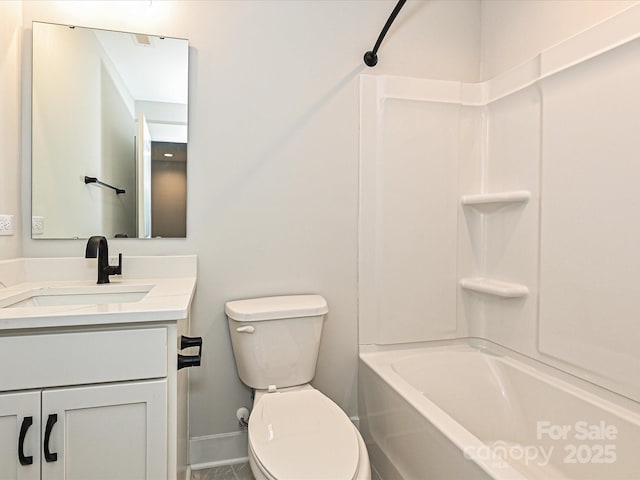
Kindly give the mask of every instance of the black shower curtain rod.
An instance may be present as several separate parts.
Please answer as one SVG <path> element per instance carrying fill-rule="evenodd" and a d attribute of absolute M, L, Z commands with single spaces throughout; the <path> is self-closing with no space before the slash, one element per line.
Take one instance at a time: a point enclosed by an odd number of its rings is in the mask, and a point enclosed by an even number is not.
<path fill-rule="evenodd" d="M 377 52 L 387 32 L 394 21 L 400 10 L 406 2 L 406 0 L 399 0 L 392 12 L 390 16 L 384 26 L 376 42 L 374 47 L 372 51 L 367 51 L 364 55 L 364 61 L 367 66 L 372 67 L 376 65 L 378 60 L 377 56 Z"/>

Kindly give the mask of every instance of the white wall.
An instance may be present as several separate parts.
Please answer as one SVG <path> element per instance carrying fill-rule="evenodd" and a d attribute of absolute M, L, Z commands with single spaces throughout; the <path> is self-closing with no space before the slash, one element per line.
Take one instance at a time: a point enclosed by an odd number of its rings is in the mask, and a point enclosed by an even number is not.
<path fill-rule="evenodd" d="M 161 34 L 190 39 L 190 82 L 187 240 L 111 240 L 111 252 L 129 254 L 196 253 L 199 257 L 198 289 L 193 306 L 192 334 L 204 336 L 203 366 L 191 372 L 191 435 L 199 436 L 237 430 L 236 408 L 250 403 L 249 392 L 237 379 L 223 309 L 225 300 L 271 294 L 315 292 L 326 296 L 330 310 L 326 321 L 315 383 L 351 415 L 356 415 L 357 315 L 357 212 L 358 190 L 358 76 L 360 72 L 475 81 L 479 74 L 479 4 L 474 1 L 409 1 L 381 47 L 378 66 L 371 70 L 362 64 L 362 55 L 372 46 L 396 1 L 234 1 L 152 2 L 112 2 L 106 7 L 90 2 L 24 2 L 24 29 L 28 37 L 32 19 Z M 81 241 L 32 241 L 24 231 L 24 253 L 28 256 L 78 256 L 85 250 Z M 29 139 L 30 107 L 26 101 L 23 107 L 24 138 Z M 30 53 L 26 48 L 22 60 L 27 67 L 22 89 L 28 90 Z M 26 172 L 23 216 L 29 215 L 28 166 Z M 30 152 L 27 142 L 22 161 L 28 164 Z"/>
<path fill-rule="evenodd" d="M 37 24 L 33 30 L 34 83 L 31 97 L 33 116 L 32 151 L 37 167 L 33 171 L 33 216 L 44 216 L 45 226 L 44 235 L 50 238 L 86 237 L 88 232 L 102 230 L 102 209 L 97 207 L 102 204 L 105 190 L 83 184 L 84 175 L 101 177 L 101 156 L 100 59 L 97 53 L 101 47 L 93 33 L 89 30 L 65 28 L 57 25 Z M 83 101 L 69 102 L 71 92 Z M 77 49 L 72 49 L 78 39 L 82 39 Z M 29 89 L 22 89 L 27 96 Z M 70 70 L 76 73 L 69 77 Z"/>
<path fill-rule="evenodd" d="M 104 192 L 101 208 L 103 215 L 102 232 L 109 237 L 119 234 L 126 234 L 130 237 L 136 236 L 136 159 L 134 154 L 135 146 L 135 122 L 126 100 L 122 95 L 123 89 L 117 88 L 116 81 L 112 75 L 113 71 L 101 63 L 100 98 L 101 113 L 100 152 L 101 166 L 99 175 L 102 180 L 121 189 L 125 190 L 125 194 L 117 194 L 109 189 Z"/>
<path fill-rule="evenodd" d="M 91 30 L 38 23 L 34 32 L 34 85 L 32 99 L 33 122 L 32 151 L 36 167 L 33 171 L 33 214 L 44 218 L 43 238 L 84 238 L 97 233 L 111 237 L 116 233 L 135 235 L 135 179 L 134 134 L 133 102 L 122 95 L 121 81 L 114 75 L 101 44 Z M 125 194 L 117 195 L 111 190 L 83 183 L 84 176 L 90 176 L 125 190 Z"/>
<path fill-rule="evenodd" d="M 636 3 L 635 0 L 557 0 L 550 1 L 531 0 L 481 0 L 482 43 L 481 52 L 482 79 L 489 79 L 536 56 L 539 52 L 574 35 Z"/>
<path fill-rule="evenodd" d="M 0 161 L 0 214 L 7 214 L 14 215 L 14 228 L 15 234 L 11 236 L 0 236 L 0 259 L 6 259 L 21 256 L 21 243 L 22 239 L 20 234 L 22 222 L 20 207 L 20 90 L 20 59 L 22 28 L 21 20 L 22 16 L 21 5 L 20 1 L 2 1 L 0 5 L 0 143 L 2 150 Z"/>

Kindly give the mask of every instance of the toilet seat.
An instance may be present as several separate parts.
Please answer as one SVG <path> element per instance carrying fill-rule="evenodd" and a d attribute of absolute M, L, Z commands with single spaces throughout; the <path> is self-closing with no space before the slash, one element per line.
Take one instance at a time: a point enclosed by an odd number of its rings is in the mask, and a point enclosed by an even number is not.
<path fill-rule="evenodd" d="M 268 475 L 279 480 L 321 479 L 350 480 L 357 475 L 359 460 L 359 446 L 356 430 L 344 413 L 337 405 L 317 390 L 310 388 L 305 389 L 264 394 L 254 407 L 249 422 L 249 443 L 251 449 Z"/>

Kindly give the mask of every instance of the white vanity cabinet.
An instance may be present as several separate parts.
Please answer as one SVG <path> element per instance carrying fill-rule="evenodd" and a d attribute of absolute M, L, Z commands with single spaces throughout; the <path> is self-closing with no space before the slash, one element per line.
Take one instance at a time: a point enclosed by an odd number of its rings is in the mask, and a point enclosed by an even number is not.
<path fill-rule="evenodd" d="M 57 480 L 130 479 L 155 480 L 186 478 L 186 381 L 187 369 L 177 371 L 178 340 L 187 331 L 187 319 L 173 322 L 60 329 L 37 329 L 33 331 L 0 333 L 0 480 Z"/>
<path fill-rule="evenodd" d="M 107 284 L 95 285 L 96 261 L 80 257 L 56 258 L 23 258 L 0 261 L 0 480 L 187 480 L 190 474 L 188 466 L 188 367 L 200 365 L 201 338 L 189 338 L 190 309 L 196 286 L 197 258 L 192 255 L 128 257 L 123 258 L 124 272 Z"/>
<path fill-rule="evenodd" d="M 111 478 L 116 479 L 153 479 L 167 478 L 167 384 L 166 379 L 157 381 L 107 384 L 98 386 L 52 389 L 0 395 L 3 422 L 0 426 L 0 447 L 3 451 L 0 467 L 0 480 L 75 479 Z"/>

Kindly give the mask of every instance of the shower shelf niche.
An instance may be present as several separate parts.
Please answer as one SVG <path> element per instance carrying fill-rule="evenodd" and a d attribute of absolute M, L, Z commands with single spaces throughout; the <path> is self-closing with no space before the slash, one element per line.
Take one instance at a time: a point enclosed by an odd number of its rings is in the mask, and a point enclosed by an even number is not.
<path fill-rule="evenodd" d="M 520 298 L 528 295 L 529 289 L 523 285 L 509 282 L 505 282 L 482 277 L 475 278 L 463 278 L 458 282 L 463 289 L 479 293 L 491 295 L 503 298 Z"/>
<path fill-rule="evenodd" d="M 517 204 L 526 203 L 531 199 L 531 192 L 526 190 L 521 190 L 519 191 L 511 191 L 492 193 L 485 193 L 466 195 L 461 196 L 461 204 L 464 206 L 470 206 L 480 210 L 485 210 L 489 209 L 493 210 L 504 207 Z"/>

